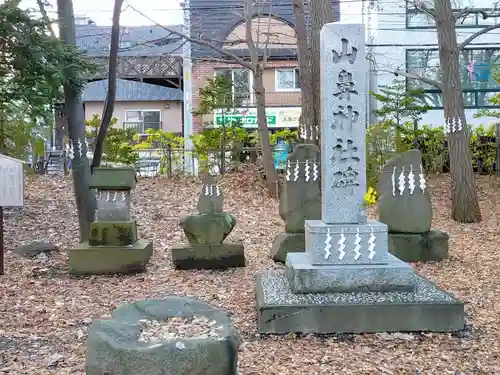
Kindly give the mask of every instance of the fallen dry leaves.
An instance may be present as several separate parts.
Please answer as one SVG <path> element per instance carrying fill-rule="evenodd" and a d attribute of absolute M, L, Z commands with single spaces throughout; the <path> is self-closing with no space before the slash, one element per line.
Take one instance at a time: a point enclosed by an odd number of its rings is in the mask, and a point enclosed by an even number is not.
<path fill-rule="evenodd" d="M 177 221 L 181 214 L 194 212 L 201 182 L 190 179 L 165 179 L 141 180 L 134 194 L 133 212 L 138 221 L 141 238 L 153 240 L 155 251 L 146 273 L 134 276 L 70 278 L 67 274 L 65 249 L 77 243 L 78 233 L 71 179 L 57 176 L 44 176 L 31 179 L 27 182 L 25 208 L 9 209 L 6 215 L 6 250 L 30 241 L 51 241 L 62 250 L 30 260 L 6 253 L 6 274 L 0 278 L 0 374 L 38 375 L 53 374 L 84 374 L 85 341 L 87 328 L 92 318 L 108 315 L 120 303 L 173 294 L 196 296 L 229 311 L 243 338 L 239 361 L 239 375 L 390 374 L 500 374 L 500 263 L 498 254 L 500 206 L 499 184 L 491 177 L 477 178 L 484 221 L 478 224 L 458 224 L 450 220 L 449 178 L 445 176 L 435 177 L 430 181 L 435 211 L 434 227 L 450 233 L 450 258 L 442 263 L 417 264 L 416 269 L 467 303 L 468 327 L 459 334 L 424 334 L 306 335 L 262 336 L 257 333 L 254 300 L 254 279 L 257 272 L 276 267 L 267 254 L 274 237 L 283 227 L 278 211 L 278 204 L 265 193 L 264 185 L 253 173 L 225 176 L 221 184 L 225 194 L 225 209 L 235 214 L 238 224 L 227 241 L 244 241 L 248 267 L 223 272 L 209 271 L 174 271 L 169 258 L 169 247 L 185 240 Z"/>

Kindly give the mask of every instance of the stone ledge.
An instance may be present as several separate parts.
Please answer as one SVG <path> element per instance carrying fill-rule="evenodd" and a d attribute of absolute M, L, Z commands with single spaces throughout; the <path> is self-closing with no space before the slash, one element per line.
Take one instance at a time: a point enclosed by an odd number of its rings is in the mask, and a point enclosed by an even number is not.
<path fill-rule="evenodd" d="M 184 245 L 172 248 L 172 261 L 176 269 L 223 269 L 235 267 L 244 267 L 245 263 L 244 248 L 243 244 L 221 244 L 205 245 L 191 244 L 189 245 Z"/>
<path fill-rule="evenodd" d="M 327 224 L 320 220 L 307 220 L 305 223 L 305 234 L 306 252 L 310 258 L 310 262 L 314 265 L 355 264 L 386 264 L 388 260 L 388 244 L 387 225 L 375 220 L 369 220 L 364 224 Z M 341 259 L 338 245 L 339 241 L 344 234 L 344 249 L 345 253 Z M 326 258 L 325 251 L 328 230 L 330 233 L 330 254 Z M 373 256 L 370 260 L 370 239 L 373 231 L 374 241 Z M 355 260 L 356 237 L 359 233 L 359 257 Z"/>
<path fill-rule="evenodd" d="M 81 243 L 68 251 L 68 263 L 69 273 L 73 275 L 123 274 L 142 272 L 144 271 L 153 251 L 153 243 L 146 240 L 139 240 L 134 245 L 128 246 L 90 246 L 88 242 Z"/>
<path fill-rule="evenodd" d="M 400 291 L 410 292 L 414 289 L 415 275 L 413 268 L 395 257 L 389 254 L 388 263 L 383 265 L 331 265 L 315 266 L 310 264 L 306 253 L 289 253 L 286 262 L 286 277 L 293 293 L 318 293 L 341 292 L 377 292 Z"/>
<path fill-rule="evenodd" d="M 448 257 L 449 245 L 449 236 L 447 233 L 435 230 L 431 230 L 430 232 L 417 234 L 411 233 L 389 233 L 389 243 L 388 241 L 389 252 L 391 253 L 400 259 L 407 262 L 414 261 L 440 261 Z"/>
<path fill-rule="evenodd" d="M 286 259 L 288 253 L 305 252 L 305 233 L 295 233 L 281 232 L 276 236 L 274 241 L 270 250 L 270 257 L 276 262 L 280 262 L 285 263 Z"/>
<path fill-rule="evenodd" d="M 256 300 L 258 320 L 260 332 L 264 334 L 289 333 L 295 332 L 328 334 L 329 333 L 356 333 L 428 331 L 435 332 L 451 332 L 463 329 L 465 323 L 464 304 L 449 294 L 441 290 L 428 280 L 420 276 L 416 276 L 416 287 L 413 293 L 398 292 L 376 293 L 340 293 L 318 294 L 293 294 L 283 273 L 278 271 L 269 271 L 258 275 L 256 287 Z"/>

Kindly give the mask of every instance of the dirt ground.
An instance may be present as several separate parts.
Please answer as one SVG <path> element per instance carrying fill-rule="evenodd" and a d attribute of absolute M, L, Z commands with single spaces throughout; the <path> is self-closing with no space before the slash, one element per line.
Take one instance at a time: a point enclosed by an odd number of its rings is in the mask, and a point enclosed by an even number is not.
<path fill-rule="evenodd" d="M 108 315 L 119 304 L 136 300 L 173 294 L 195 296 L 230 311 L 243 340 L 239 356 L 239 375 L 390 374 L 500 374 L 500 244 L 499 223 L 500 200 L 499 185 L 491 176 L 478 178 L 483 221 L 478 224 L 461 224 L 450 221 L 449 177 L 436 175 L 429 180 L 434 206 L 434 227 L 450 234 L 450 258 L 444 262 L 414 265 L 418 271 L 466 302 L 467 328 L 458 334 L 377 334 L 316 336 L 310 335 L 260 336 L 257 331 L 254 298 L 254 280 L 257 272 L 278 267 L 269 259 L 268 252 L 275 235 L 283 228 L 276 201 L 268 197 L 261 181 L 249 173 L 225 176 L 221 184 L 225 194 L 225 210 L 234 213 L 237 219 L 237 226 L 227 241 L 244 241 L 248 267 L 221 272 L 209 271 L 174 271 L 169 258 L 169 249 L 173 244 L 186 242 L 178 224 L 180 214 L 194 213 L 201 182 L 184 179 L 165 179 L 141 180 L 134 193 L 133 214 L 138 221 L 140 237 L 154 241 L 154 253 L 146 273 L 133 276 L 70 278 L 67 273 L 65 249 L 77 243 L 78 231 L 71 179 L 45 176 L 30 179 L 26 185 L 25 208 L 6 210 L 6 274 L 0 277 L 0 374 L 38 375 L 53 374 L 84 374 L 84 365 L 86 330 L 92 318 Z M 48 254 L 48 258 L 26 259 L 12 254 L 9 250 L 18 245 L 37 240 L 51 242 L 61 249 Z"/>

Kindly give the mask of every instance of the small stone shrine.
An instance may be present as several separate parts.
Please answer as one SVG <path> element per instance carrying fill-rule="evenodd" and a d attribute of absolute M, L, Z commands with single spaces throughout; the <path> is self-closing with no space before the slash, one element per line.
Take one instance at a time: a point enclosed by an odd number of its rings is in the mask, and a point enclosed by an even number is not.
<path fill-rule="evenodd" d="M 320 167 L 320 150 L 316 145 L 308 144 L 303 144 L 295 147 L 293 153 L 287 157 L 285 180 L 280 193 L 279 209 L 280 215 L 285 222 L 285 231 L 278 234 L 275 239 L 270 252 L 271 258 L 276 261 L 281 262 L 285 262 L 288 252 L 299 252 L 304 251 L 305 245 L 304 224 L 305 220 L 315 220 L 321 217 Z"/>
<path fill-rule="evenodd" d="M 119 306 L 112 314 L 110 319 L 94 319 L 89 328 L 85 366 L 86 375 L 237 375 L 238 352 L 241 340 L 227 312 L 194 298 L 173 296 L 167 298 L 143 300 Z"/>
<path fill-rule="evenodd" d="M 94 169 L 90 177 L 89 188 L 95 190 L 96 194 L 97 208 L 95 216 L 95 221 L 91 223 L 89 241 L 81 243 L 68 251 L 68 257 L 69 273 L 75 275 L 87 275 L 143 272 L 152 254 L 153 248 L 151 242 L 144 240 L 138 240 L 136 221 L 131 219 L 130 208 L 131 197 L 130 192 L 136 185 L 136 174 L 132 168 L 121 168 L 101 167 Z"/>
<path fill-rule="evenodd" d="M 454 331 L 464 328 L 464 304 L 414 272 L 413 268 L 388 252 L 388 226 L 375 220 L 368 220 L 364 210 L 363 196 L 366 192 L 366 153 L 365 146 L 367 90 L 365 86 L 368 69 L 364 47 L 365 33 L 364 24 L 347 24 L 339 22 L 324 25 L 321 34 L 321 171 L 322 205 L 321 220 L 306 220 L 305 225 L 305 252 L 288 254 L 284 271 L 271 271 L 258 275 L 256 289 L 257 314 L 261 333 L 284 333 L 297 332 L 320 333 L 409 331 Z"/>
<path fill-rule="evenodd" d="M 449 247 L 448 243 L 449 237 L 447 233 L 431 229 L 433 214 L 432 206 L 429 192 L 427 188 L 419 150 L 411 150 L 394 157 L 384 167 L 380 175 L 377 190 L 379 197 L 377 202 L 380 221 L 388 225 L 388 240 L 389 252 L 404 261 L 438 261 L 447 257 Z"/>
<path fill-rule="evenodd" d="M 199 214 L 195 215 L 188 215 L 181 218 L 180 224 L 190 244 L 172 248 L 172 260 L 175 267 L 179 269 L 222 269 L 234 267 L 245 267 L 244 244 L 223 244 L 224 239 L 231 233 L 237 221 L 232 214 L 223 211 L 223 192 L 211 175 L 207 175 L 204 179 L 197 207 Z"/>

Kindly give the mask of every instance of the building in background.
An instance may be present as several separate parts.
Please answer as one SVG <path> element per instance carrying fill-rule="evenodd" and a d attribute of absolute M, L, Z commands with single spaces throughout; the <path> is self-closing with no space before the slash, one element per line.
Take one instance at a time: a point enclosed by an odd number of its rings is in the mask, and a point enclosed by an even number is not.
<path fill-rule="evenodd" d="M 150 128 L 171 131 L 181 134 L 183 130 L 182 89 L 182 38 L 158 26 L 121 27 L 117 77 L 117 97 L 113 116 L 118 119 L 117 127 L 132 127 L 141 133 Z M 90 119 L 96 113 L 101 115 L 107 90 L 107 75 L 111 30 L 109 26 L 99 26 L 87 19 L 81 21 L 76 27 L 77 44 L 98 67 L 97 73 L 90 78 L 83 95 L 86 119 Z M 182 31 L 182 26 L 169 26 L 175 30 Z"/>
<path fill-rule="evenodd" d="M 261 42 L 265 35 L 270 35 L 268 60 L 263 76 L 266 95 L 266 110 L 269 129 L 294 128 L 298 127 L 298 122 L 301 111 L 300 86 L 298 76 L 294 19 L 291 0 L 270 0 L 253 19 L 254 41 L 259 34 Z M 208 47 L 191 43 L 192 73 L 192 105 L 195 110 L 200 101 L 199 90 L 206 84 L 207 80 L 217 75 L 225 76 L 232 82 L 233 100 L 236 104 L 233 112 L 223 114 L 232 118 L 241 120 L 245 129 L 257 129 L 255 97 L 253 93 L 253 78 L 251 72 L 237 64 L 210 61 L 210 58 L 224 58 L 221 54 Z M 191 36 L 203 35 L 206 40 L 221 41 L 220 46 L 247 60 L 249 55 L 245 39 L 246 28 L 243 16 L 243 6 L 231 0 L 190 0 L 188 9 L 191 28 Z M 193 118 L 193 131 L 200 131 L 204 126 L 222 123 L 222 113 L 217 113 Z M 340 19 L 339 0 L 332 0 L 335 21 Z M 309 20 L 307 13 L 305 18 Z"/>
<path fill-rule="evenodd" d="M 395 76 L 388 71 L 400 69 L 409 73 L 439 80 L 439 61 L 436 31 L 434 21 L 425 15 L 406 7 L 404 2 L 397 4 L 392 0 L 380 0 L 377 7 L 370 1 L 362 2 L 361 19 L 367 26 L 367 35 L 368 53 L 375 62 L 370 75 L 370 89 L 376 92 L 380 85 L 390 85 Z M 500 92 L 500 84 L 495 81 L 493 73 L 495 69 L 500 68 L 500 32 L 497 30 L 480 36 L 464 49 L 460 55 L 461 74 L 466 118 L 469 125 L 490 124 L 496 121 L 492 118 L 473 118 L 474 114 L 481 108 L 493 107 L 488 100 Z M 424 115 L 420 123 L 436 126 L 443 126 L 444 120 L 442 94 L 434 87 L 414 79 L 399 77 L 406 80 L 407 87 L 411 87 L 424 89 L 427 103 L 434 108 Z M 457 27 L 458 44 L 470 35 L 487 26 L 500 22 L 500 18 L 482 19 L 481 15 L 470 14 Z M 476 0 L 474 7 L 491 7 L 492 1 Z M 377 103 L 372 99 L 370 103 L 370 112 L 376 107 Z"/>
<path fill-rule="evenodd" d="M 179 89 L 128 80 L 118 79 L 117 83 L 116 98 L 113 116 L 117 119 L 116 128 L 134 129 L 138 133 L 143 134 L 149 129 L 158 130 L 162 129 L 168 132 L 182 133 L 183 92 Z M 87 83 L 82 95 L 82 100 L 84 105 L 85 119 L 90 119 L 96 114 L 101 116 L 106 98 L 108 83 L 107 79 Z"/>

